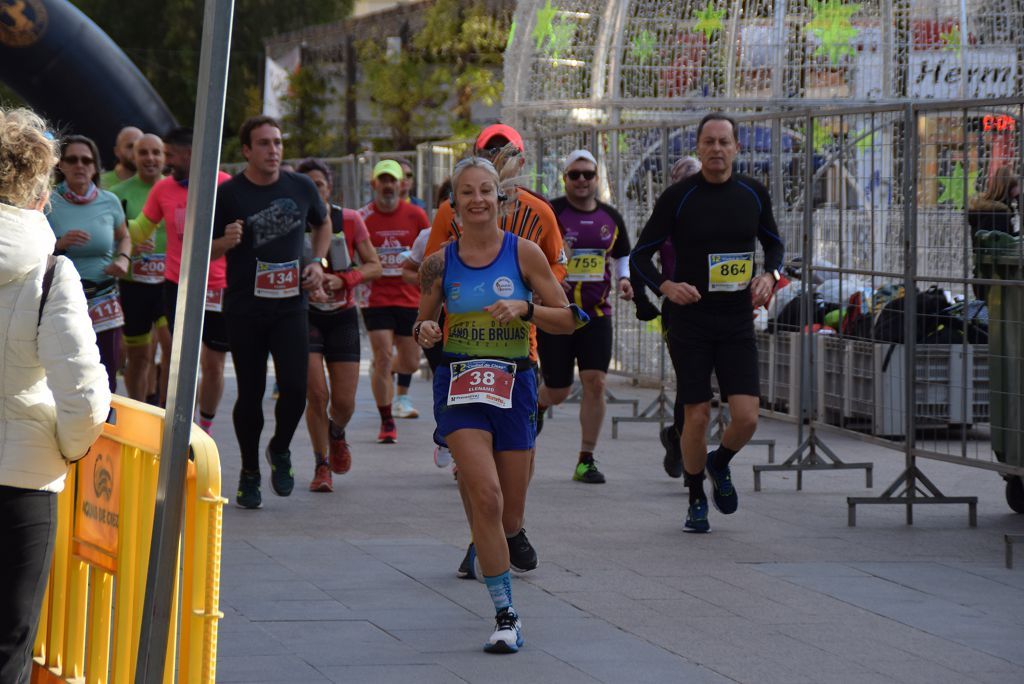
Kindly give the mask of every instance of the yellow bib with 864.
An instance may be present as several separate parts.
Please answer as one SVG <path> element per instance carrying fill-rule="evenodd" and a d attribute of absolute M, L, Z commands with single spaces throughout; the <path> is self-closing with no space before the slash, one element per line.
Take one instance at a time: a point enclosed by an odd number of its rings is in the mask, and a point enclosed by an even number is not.
<path fill-rule="evenodd" d="M 708 268 L 709 272 L 708 292 L 727 292 L 740 291 L 746 288 L 751 280 L 753 269 L 753 252 L 746 252 L 742 253 L 725 253 L 709 254 Z"/>

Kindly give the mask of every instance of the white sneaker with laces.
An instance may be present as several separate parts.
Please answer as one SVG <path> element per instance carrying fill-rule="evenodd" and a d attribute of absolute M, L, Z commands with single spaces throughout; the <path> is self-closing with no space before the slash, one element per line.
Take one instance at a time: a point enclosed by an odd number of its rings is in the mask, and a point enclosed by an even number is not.
<path fill-rule="evenodd" d="M 514 610 L 506 608 L 499 612 L 496 617 L 495 630 L 483 648 L 487 653 L 515 653 L 523 646 L 522 627 L 521 620 Z"/>
<path fill-rule="evenodd" d="M 444 446 L 435 446 L 434 455 L 433 454 L 435 466 L 439 468 L 447 468 L 452 462 L 452 458 L 450 450 Z"/>
<path fill-rule="evenodd" d="M 409 419 L 418 418 L 419 414 L 417 410 L 412 406 L 411 401 L 407 395 L 403 395 L 395 398 L 392 405 L 392 415 L 396 418 Z"/>

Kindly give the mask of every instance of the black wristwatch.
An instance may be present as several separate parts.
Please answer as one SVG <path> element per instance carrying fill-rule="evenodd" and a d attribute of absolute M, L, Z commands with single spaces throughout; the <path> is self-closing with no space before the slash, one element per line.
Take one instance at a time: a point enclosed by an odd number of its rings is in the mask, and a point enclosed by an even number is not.
<path fill-rule="evenodd" d="M 414 342 L 418 344 L 418 338 L 421 327 L 424 321 L 417 321 L 413 327 L 412 334 Z"/>
<path fill-rule="evenodd" d="M 527 309 L 526 314 L 520 317 L 521 321 L 526 322 L 530 321 L 533 317 L 534 313 L 534 305 L 532 301 L 527 301 Z"/>

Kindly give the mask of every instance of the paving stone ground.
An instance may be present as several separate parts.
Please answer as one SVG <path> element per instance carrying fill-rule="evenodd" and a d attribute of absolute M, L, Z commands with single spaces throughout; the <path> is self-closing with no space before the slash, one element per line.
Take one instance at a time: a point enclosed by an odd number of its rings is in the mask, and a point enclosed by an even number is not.
<path fill-rule="evenodd" d="M 1003 534 L 1024 532 L 1024 518 L 1005 506 L 1002 480 L 993 472 L 922 460 L 927 475 L 948 494 L 979 496 L 978 528 L 968 527 L 966 506 L 917 507 L 911 528 L 900 506 L 861 506 L 856 528 L 847 527 L 846 497 L 880 492 L 900 473 L 903 455 L 844 435 L 825 434 L 829 446 L 844 460 L 875 462 L 875 490 L 865 490 L 862 471 L 808 473 L 798 493 L 793 475 L 765 474 L 763 492 L 754 493 L 751 465 L 766 462 L 766 449 L 752 446 L 738 455 L 733 470 L 741 509 L 728 518 L 711 511 L 712 535 L 696 536 L 682 532 L 687 495 L 681 481 L 664 476 L 656 424 L 623 424 L 615 441 L 606 427 L 596 455 L 609 483 L 597 486 L 571 482 L 579 436 L 575 405 L 557 409 L 540 436 L 536 475 L 529 493 L 526 528 L 541 558 L 539 568 L 514 580 L 514 601 L 524 620 L 525 647 L 517 656 L 490 656 L 480 650 L 493 625 L 491 604 L 483 585 L 454 576 L 469 537 L 453 478 L 432 463 L 429 385 L 417 374 L 411 394 L 423 417 L 399 421 L 399 444 L 376 445 L 377 418 L 365 373 L 359 388 L 357 413 L 348 432 L 355 458 L 351 473 L 336 477 L 333 495 L 306 492 L 313 461 L 304 424 L 292 444 L 298 485 L 291 498 L 274 497 L 265 471 L 263 510 L 225 509 L 218 681 L 254 683 L 354 682 L 712 683 L 981 682 L 1001 684 L 1024 681 L 1024 556 L 1014 571 L 1003 568 Z M 225 495 L 233 501 L 240 462 L 229 416 L 235 390 L 231 377 L 214 433 L 221 450 Z M 796 428 L 784 421 L 762 420 L 757 437 L 777 439 L 780 460 L 796 448 Z M 612 377 L 612 391 L 647 403 L 655 394 Z M 268 421 L 260 446 L 269 440 L 273 411 L 269 395 L 264 405 Z M 628 414 L 625 406 L 610 406 L 608 416 Z"/>

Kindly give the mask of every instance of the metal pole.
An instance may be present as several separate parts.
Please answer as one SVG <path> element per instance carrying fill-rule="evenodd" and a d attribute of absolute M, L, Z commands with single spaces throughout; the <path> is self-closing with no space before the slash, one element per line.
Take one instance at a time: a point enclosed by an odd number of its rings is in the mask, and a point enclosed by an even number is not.
<path fill-rule="evenodd" d="M 192 155 L 181 271 L 177 303 L 179 329 L 173 340 L 170 362 L 170 376 L 174 381 L 169 388 L 162 441 L 152 538 L 137 657 L 136 684 L 156 684 L 163 681 L 178 556 L 190 438 L 212 233 L 212 221 L 217 186 L 234 1 L 230 0 L 206 0 L 195 119 L 197 147 Z"/>
<path fill-rule="evenodd" d="M 904 394 L 906 469 L 907 473 L 906 490 L 906 521 L 908 525 L 913 523 L 913 503 L 917 493 L 915 459 L 914 454 L 916 430 L 915 420 L 916 406 L 915 386 L 916 350 L 916 265 L 917 249 L 916 220 L 917 198 L 917 115 L 912 104 L 908 104 L 905 111 L 904 128 L 904 171 L 903 176 L 904 188 L 904 259 L 905 285 L 904 308 Z"/>

